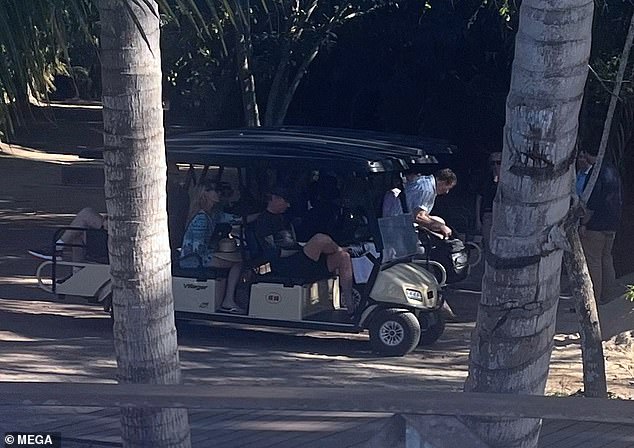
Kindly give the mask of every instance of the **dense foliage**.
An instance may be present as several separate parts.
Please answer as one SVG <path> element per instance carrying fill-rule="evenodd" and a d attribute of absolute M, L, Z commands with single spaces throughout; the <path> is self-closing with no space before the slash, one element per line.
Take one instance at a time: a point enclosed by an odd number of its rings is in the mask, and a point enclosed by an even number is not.
<path fill-rule="evenodd" d="M 0 0 L 0 134 L 12 129 L 13 121 L 22 113 L 29 94 L 42 99 L 53 86 L 53 78 L 56 73 L 67 72 L 70 62 L 67 51 L 69 44 L 69 30 L 82 28 L 85 23 L 81 18 L 88 16 L 89 5 L 82 0 L 31 0 L 27 2 L 20 0 Z"/>
<path fill-rule="evenodd" d="M 171 119 L 207 127 L 242 126 L 245 122 L 236 55 L 241 44 L 248 53 L 257 102 L 263 116 L 263 124 L 291 123 L 379 129 L 446 138 L 470 150 L 486 152 L 500 148 L 517 21 L 518 2 L 510 0 L 465 0 L 450 2 L 442 0 L 161 0 L 163 11 L 164 98 L 172 110 Z M 98 58 L 95 47 L 98 23 L 93 2 L 89 0 L 0 0 L 2 12 L 0 19 L 0 89 L 6 101 L 0 102 L 0 121 L 8 128 L 7 104 L 17 104 L 29 91 L 40 98 L 80 97 L 98 99 L 100 95 Z M 582 115 L 582 143 L 591 146 L 602 121 L 632 8 L 630 1 L 606 0 L 597 4 L 592 69 Z M 626 147 L 632 133 L 627 125 L 632 114 L 626 100 L 617 113 L 618 147 Z M 628 81 L 623 97 L 631 97 L 632 89 Z M 55 75 L 58 92 L 51 91 Z"/>

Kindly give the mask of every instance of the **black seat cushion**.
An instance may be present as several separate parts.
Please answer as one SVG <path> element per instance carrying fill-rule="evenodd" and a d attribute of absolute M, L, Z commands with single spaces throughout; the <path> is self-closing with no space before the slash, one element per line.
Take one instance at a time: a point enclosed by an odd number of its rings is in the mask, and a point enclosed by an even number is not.
<path fill-rule="evenodd" d="M 323 275 L 319 275 L 300 277 L 295 277 L 283 276 L 279 275 L 274 272 L 272 272 L 265 274 L 260 274 L 256 276 L 255 283 L 261 282 L 262 283 L 271 283 L 282 284 L 285 286 L 292 286 L 299 285 L 301 286 L 319 281 L 320 280 L 335 278 L 334 276 L 324 277 Z"/>
<path fill-rule="evenodd" d="M 108 241 L 108 234 L 106 230 L 102 229 L 87 229 L 86 232 L 85 256 L 86 260 L 98 263 L 109 264 Z"/>
<path fill-rule="evenodd" d="M 223 278 L 227 278 L 230 269 L 218 268 L 181 268 L 178 264 L 178 262 L 172 264 L 172 276 L 177 277 L 194 278 L 200 280 L 205 280 Z"/>

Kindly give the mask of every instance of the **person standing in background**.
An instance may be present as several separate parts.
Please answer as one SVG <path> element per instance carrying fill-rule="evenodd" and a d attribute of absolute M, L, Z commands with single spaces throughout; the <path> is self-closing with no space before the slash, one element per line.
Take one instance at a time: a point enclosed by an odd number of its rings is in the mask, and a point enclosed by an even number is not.
<path fill-rule="evenodd" d="M 613 244 L 621 216 L 622 206 L 622 187 L 618 171 L 611 163 L 604 159 L 600 169 L 598 177 L 588 201 L 585 215 L 582 219 L 579 231 L 581 241 L 593 287 L 595 298 L 598 303 L 606 303 L 609 298 L 602 296 L 616 280 L 612 254 Z M 596 161 L 596 155 L 585 151 L 584 156 L 592 167 L 586 176 L 589 180 Z"/>
<path fill-rule="evenodd" d="M 575 187 L 577 195 L 580 197 L 589 179 L 589 174 L 593 166 L 593 164 L 588 160 L 587 153 L 581 150 L 578 155 L 576 162 L 576 170 L 577 170 Z"/>
<path fill-rule="evenodd" d="M 492 152 L 489 157 L 489 168 L 487 177 L 483 181 L 477 193 L 475 205 L 476 211 L 476 230 L 480 231 L 482 235 L 483 250 L 488 252 L 490 241 L 490 234 L 492 226 L 492 218 L 493 202 L 496 194 L 500 176 L 502 152 Z"/>

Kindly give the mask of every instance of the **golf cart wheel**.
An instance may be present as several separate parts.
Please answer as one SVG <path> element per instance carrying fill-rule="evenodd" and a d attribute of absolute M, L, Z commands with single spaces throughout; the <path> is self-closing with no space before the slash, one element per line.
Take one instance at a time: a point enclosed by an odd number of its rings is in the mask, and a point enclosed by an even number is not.
<path fill-rule="evenodd" d="M 421 313 L 418 318 L 421 330 L 420 345 L 430 345 L 436 342 L 444 332 L 445 328 L 445 321 L 440 311 L 439 310 L 431 312 Z"/>
<path fill-rule="evenodd" d="M 418 344 L 420 338 L 421 332 L 419 323 L 415 315 L 408 311 L 400 309 L 386 309 L 376 312 L 378 313 L 372 320 L 369 330 L 372 349 L 387 356 L 403 356 L 412 351 Z"/>

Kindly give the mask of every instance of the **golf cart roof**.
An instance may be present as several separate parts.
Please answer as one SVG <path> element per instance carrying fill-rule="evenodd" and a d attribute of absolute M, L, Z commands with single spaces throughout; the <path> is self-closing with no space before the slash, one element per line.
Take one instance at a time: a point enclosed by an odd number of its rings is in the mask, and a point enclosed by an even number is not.
<path fill-rule="evenodd" d="M 456 147 L 445 140 L 418 136 L 357 129 L 313 127 L 291 126 L 284 126 L 276 128 L 269 128 L 273 131 L 300 136 L 318 136 L 341 141 L 354 141 L 365 144 L 372 148 L 387 154 L 393 154 L 420 157 L 419 163 L 437 163 L 436 156 L 442 156 L 451 155 L 456 151 Z"/>
<path fill-rule="evenodd" d="M 414 137 L 374 132 L 326 128 L 281 127 L 277 128 L 252 128 L 216 131 L 201 131 L 177 135 L 166 140 L 166 144 L 169 160 L 184 163 L 223 164 L 237 166 L 250 166 L 272 164 L 341 170 L 351 170 L 370 173 L 404 170 L 412 164 L 436 164 L 437 161 L 433 154 L 450 153 L 451 147 L 443 142 L 422 139 L 419 143 Z"/>

